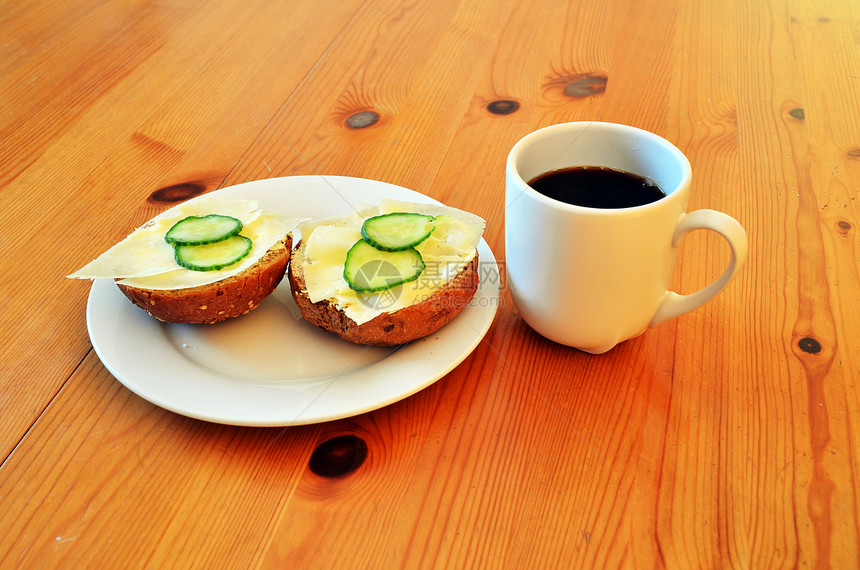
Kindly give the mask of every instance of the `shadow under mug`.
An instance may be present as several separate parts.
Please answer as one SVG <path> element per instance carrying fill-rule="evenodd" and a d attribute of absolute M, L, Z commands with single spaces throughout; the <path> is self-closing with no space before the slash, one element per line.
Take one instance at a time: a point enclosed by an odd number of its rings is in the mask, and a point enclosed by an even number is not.
<path fill-rule="evenodd" d="M 745 260 L 747 252 L 747 234 L 736 220 L 721 212 L 704 209 L 686 213 L 692 174 L 689 162 L 681 151 L 660 136 L 631 126 L 601 122 L 577 122 L 552 125 L 530 133 L 515 144 L 508 155 L 506 167 L 505 232 L 507 282 L 520 315 L 534 330 L 553 341 L 598 355 L 660 323 L 698 308 L 716 295 L 729 283 Z M 653 180 L 667 196 L 646 205 L 618 209 L 603 209 L 578 206 L 552 199 L 534 190 L 526 183 L 542 173 L 573 166 L 599 166 L 628 172 Z M 713 230 L 725 238 L 731 249 L 731 260 L 722 275 L 704 288 L 684 296 L 668 290 L 677 250 L 687 233 L 700 229 Z"/>

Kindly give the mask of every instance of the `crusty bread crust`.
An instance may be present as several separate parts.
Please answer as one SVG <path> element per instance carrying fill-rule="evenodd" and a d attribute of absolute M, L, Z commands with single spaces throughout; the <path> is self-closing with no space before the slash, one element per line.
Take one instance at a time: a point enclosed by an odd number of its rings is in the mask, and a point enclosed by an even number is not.
<path fill-rule="evenodd" d="M 475 294 L 479 283 L 477 254 L 452 280 L 421 302 L 390 313 L 384 313 L 367 322 L 360 325 L 344 314 L 342 310 L 329 300 L 323 300 L 315 303 L 311 302 L 307 292 L 302 268 L 303 249 L 301 241 L 293 253 L 288 273 L 293 297 L 303 317 L 309 322 L 335 334 L 348 341 L 359 344 L 390 346 L 402 344 L 432 334 L 456 317 L 469 303 Z"/>
<path fill-rule="evenodd" d="M 208 285 L 174 290 L 156 290 L 139 288 L 118 284 L 119 289 L 134 303 L 161 321 L 175 323 L 212 324 L 247 313 L 255 308 L 274 291 L 283 278 L 290 259 L 292 235 L 288 234 L 271 248 L 258 262 L 240 273 L 226 279 Z"/>

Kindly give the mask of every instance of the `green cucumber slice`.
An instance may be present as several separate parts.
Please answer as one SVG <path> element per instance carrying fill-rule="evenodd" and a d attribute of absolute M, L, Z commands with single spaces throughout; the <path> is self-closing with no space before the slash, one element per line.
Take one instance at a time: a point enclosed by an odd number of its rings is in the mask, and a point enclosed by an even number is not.
<path fill-rule="evenodd" d="M 252 247 L 252 242 L 249 238 L 239 235 L 234 235 L 218 242 L 200 245 L 179 245 L 174 248 L 174 256 L 177 263 L 184 268 L 195 271 L 209 271 L 218 270 L 236 263 L 248 255 Z"/>
<path fill-rule="evenodd" d="M 366 241 L 377 249 L 390 252 L 405 250 L 421 243 L 431 234 L 434 228 L 432 224 L 433 216 L 415 213 L 396 212 L 368 218 L 363 224 L 361 231 L 362 235 Z"/>
<path fill-rule="evenodd" d="M 415 280 L 424 270 L 425 264 L 419 252 L 413 248 L 405 249 L 393 252 L 381 251 L 363 240 L 358 240 L 347 253 L 343 275 L 350 288 L 359 293 L 371 293 L 386 290 L 401 284 Z"/>
<path fill-rule="evenodd" d="M 241 221 L 233 217 L 217 214 L 210 214 L 203 216 L 189 216 L 175 223 L 168 231 L 165 236 L 165 240 L 172 245 L 201 245 L 218 242 L 238 234 L 242 229 L 243 225 Z"/>

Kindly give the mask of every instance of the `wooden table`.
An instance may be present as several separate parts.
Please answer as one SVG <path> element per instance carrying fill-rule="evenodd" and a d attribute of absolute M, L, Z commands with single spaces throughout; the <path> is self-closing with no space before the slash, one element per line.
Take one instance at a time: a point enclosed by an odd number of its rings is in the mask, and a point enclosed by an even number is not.
<path fill-rule="evenodd" d="M 0 12 L 0 353 L 0 459 L 0 567 L 7 568 L 395 568 L 858 568 L 860 559 L 860 4 L 852 0 L 800 0 L 358 1 L 318 2 L 131 0 L 4 0 Z M 751 238 L 748 264 L 724 293 L 703 308 L 595 357 L 551 343 L 530 330 L 503 289 L 494 323 L 475 351 L 450 373 L 418 394 L 372 412 L 321 424 L 287 427 L 241 427 L 201 421 L 166 411 L 133 394 L 110 374 L 91 347 L 85 317 L 89 284 L 66 276 L 177 199 L 251 180 L 319 173 L 375 179 L 403 186 L 487 218 L 486 242 L 503 262 L 504 161 L 513 142 L 538 127 L 571 120 L 605 120 L 646 128 L 666 137 L 687 153 L 694 168 L 693 208 L 716 208 L 740 220 Z M 721 239 L 696 232 L 679 255 L 673 287 L 692 292 L 721 272 L 729 256 Z M 333 469 L 310 469 L 312 456 Z"/>

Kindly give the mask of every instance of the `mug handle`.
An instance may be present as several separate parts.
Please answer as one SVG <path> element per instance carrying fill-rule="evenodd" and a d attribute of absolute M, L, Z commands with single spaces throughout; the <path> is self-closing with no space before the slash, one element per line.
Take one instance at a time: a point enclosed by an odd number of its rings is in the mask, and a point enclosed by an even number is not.
<path fill-rule="evenodd" d="M 705 228 L 719 233 L 728 243 L 731 249 L 731 259 L 727 268 L 720 277 L 703 288 L 691 294 L 681 295 L 671 291 L 667 291 L 648 327 L 655 327 L 663 322 L 679 316 L 700 307 L 716 295 L 726 286 L 746 260 L 748 247 L 746 233 L 742 226 L 733 218 L 721 212 L 707 209 L 702 209 L 685 214 L 676 226 L 672 242 L 672 247 L 678 247 L 686 236 L 692 231 Z"/>

